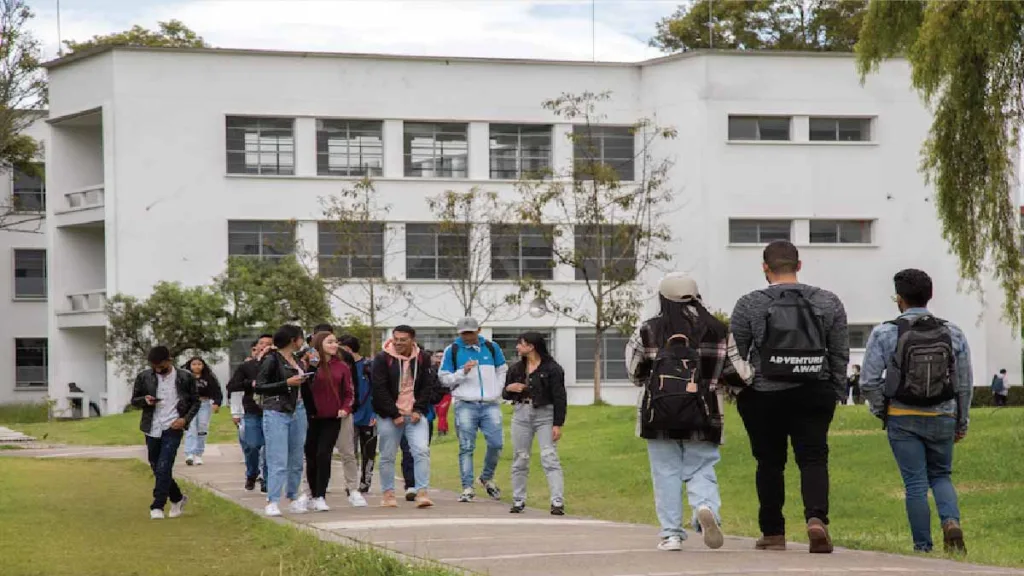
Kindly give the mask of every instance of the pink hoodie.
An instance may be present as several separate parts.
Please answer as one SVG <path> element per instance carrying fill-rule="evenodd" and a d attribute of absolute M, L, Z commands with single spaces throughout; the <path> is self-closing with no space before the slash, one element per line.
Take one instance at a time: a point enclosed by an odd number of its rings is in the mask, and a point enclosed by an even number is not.
<path fill-rule="evenodd" d="M 403 356 L 396 351 L 392 340 L 388 339 L 383 346 L 383 350 L 398 361 L 400 366 L 399 393 L 395 404 L 401 414 L 407 414 L 412 412 L 415 401 L 414 389 L 418 367 L 418 362 L 413 361 L 419 357 L 420 350 L 414 342 L 410 356 Z"/>

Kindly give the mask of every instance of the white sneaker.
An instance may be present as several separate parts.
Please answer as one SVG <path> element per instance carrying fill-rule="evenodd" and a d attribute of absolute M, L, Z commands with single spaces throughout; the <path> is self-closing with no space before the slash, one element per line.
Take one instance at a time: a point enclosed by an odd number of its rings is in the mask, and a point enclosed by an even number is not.
<path fill-rule="evenodd" d="M 282 515 L 278 505 L 276 502 L 271 502 L 266 505 L 265 510 L 265 515 L 268 517 L 278 517 Z"/>
<path fill-rule="evenodd" d="M 697 520 L 702 532 L 705 545 L 711 549 L 716 549 L 721 548 L 724 544 L 724 536 L 713 512 L 708 506 L 700 506 L 697 511 Z"/>
<path fill-rule="evenodd" d="M 330 510 L 330 508 L 326 502 L 325 498 L 316 498 L 312 500 L 312 512 L 325 512 Z"/>
<path fill-rule="evenodd" d="M 354 507 L 367 507 L 368 503 L 363 496 L 359 491 L 352 491 L 348 498 L 349 503 Z"/>
<path fill-rule="evenodd" d="M 475 491 L 470 487 L 468 487 L 463 490 L 458 499 L 458 502 L 463 503 L 467 503 L 472 502 L 475 498 Z"/>
<path fill-rule="evenodd" d="M 169 516 L 171 518 L 177 518 L 181 516 L 183 512 L 183 510 L 189 499 L 187 495 L 183 495 L 182 500 L 177 503 L 171 503 L 171 506 Z"/>
<path fill-rule="evenodd" d="M 164 519 L 165 517 L 164 511 L 160 509 L 150 509 L 150 518 L 154 520 L 159 519 Z"/>
<path fill-rule="evenodd" d="M 414 488 L 407 488 L 405 492 L 405 500 L 409 502 L 414 502 L 417 495 L 417 490 Z"/>
<path fill-rule="evenodd" d="M 657 548 L 662 551 L 681 551 L 682 547 L 682 541 L 680 537 L 676 536 L 670 536 L 662 539 Z"/>
<path fill-rule="evenodd" d="M 196 455 L 194 458 L 194 465 L 199 466 L 203 465 L 203 461 L 202 456 Z"/>
<path fill-rule="evenodd" d="M 289 512 L 293 514 L 301 514 L 309 511 L 310 500 L 306 494 L 301 494 L 297 499 L 293 500 L 289 506 Z"/>

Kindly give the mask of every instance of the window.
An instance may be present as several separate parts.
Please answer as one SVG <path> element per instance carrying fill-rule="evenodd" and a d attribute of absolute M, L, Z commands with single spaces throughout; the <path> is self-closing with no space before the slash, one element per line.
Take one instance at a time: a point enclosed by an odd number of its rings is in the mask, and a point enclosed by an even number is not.
<path fill-rule="evenodd" d="M 596 126 L 590 125 L 576 125 L 573 130 L 575 172 L 580 179 L 593 179 L 597 165 L 606 165 L 614 169 L 620 181 L 632 181 L 634 177 L 635 143 L 633 127 Z"/>
<path fill-rule="evenodd" d="M 623 381 L 628 380 L 624 351 L 629 337 L 610 329 L 604 335 L 602 340 L 601 363 L 602 381 Z M 593 381 L 594 365 L 594 354 L 596 347 L 596 336 L 593 330 L 576 329 L 576 381 Z"/>
<path fill-rule="evenodd" d="M 44 169 L 43 164 L 38 164 L 39 176 L 31 176 L 17 169 L 13 170 L 12 189 L 13 208 L 19 212 L 45 212 L 45 188 L 43 174 Z"/>
<path fill-rule="evenodd" d="M 551 330 L 547 329 L 538 329 L 524 328 L 512 331 L 507 329 L 499 330 L 494 330 L 490 339 L 494 344 L 500 347 L 509 365 L 513 364 L 518 360 L 517 356 L 516 347 L 519 338 L 523 333 L 532 331 L 542 333 L 549 352 L 554 354 L 553 338 L 553 334 Z"/>
<path fill-rule="evenodd" d="M 317 163 L 319 175 L 354 176 L 381 176 L 383 160 L 382 129 L 382 122 L 350 120 L 320 119 L 317 123 Z"/>
<path fill-rule="evenodd" d="M 453 343 L 457 335 L 454 332 L 454 328 L 447 329 L 441 328 L 430 328 L 422 329 L 416 328 L 416 341 L 421 350 L 428 350 L 432 352 L 443 351 L 448 346 Z M 385 337 L 390 338 L 391 334 L 390 329 Z"/>
<path fill-rule="evenodd" d="M 733 244 L 755 243 L 764 244 L 777 240 L 790 240 L 791 220 L 729 220 L 729 242 Z"/>
<path fill-rule="evenodd" d="M 871 221 L 841 220 L 811 220 L 810 225 L 810 243 L 853 244 L 869 244 L 871 240 Z"/>
<path fill-rule="evenodd" d="M 227 173 L 235 174 L 293 175 L 295 163 L 294 156 L 294 123 L 292 118 L 264 118 L 227 116 L 226 124 Z"/>
<path fill-rule="evenodd" d="M 258 338 L 260 332 L 253 330 L 245 330 L 243 335 L 231 341 L 229 352 L 229 364 L 230 374 L 233 375 L 237 369 L 245 360 L 250 355 L 253 342 Z"/>
<path fill-rule="evenodd" d="M 871 118 L 809 118 L 809 141 L 866 142 L 871 141 Z"/>
<path fill-rule="evenodd" d="M 45 299 L 47 295 L 47 284 L 46 251 L 39 249 L 14 249 L 15 299 Z"/>
<path fill-rule="evenodd" d="M 406 271 L 408 279 L 454 279 L 463 278 L 468 274 L 469 230 L 463 226 L 447 226 L 443 228 L 439 225 L 431 224 L 406 224 Z"/>
<path fill-rule="evenodd" d="M 490 230 L 491 256 L 491 278 L 495 280 L 515 280 L 527 277 L 540 280 L 551 280 L 553 276 L 553 227 L 546 226 L 492 225 Z"/>
<path fill-rule="evenodd" d="M 443 177 L 456 178 L 466 178 L 468 151 L 467 124 L 439 123 L 406 123 L 404 127 L 404 140 L 405 176 L 433 178 Z"/>
<path fill-rule="evenodd" d="M 48 383 L 48 374 L 47 359 L 48 355 L 46 338 L 15 338 L 15 345 L 16 375 L 15 384 L 16 388 L 45 388 Z"/>
<path fill-rule="evenodd" d="M 595 280 L 603 276 L 609 280 L 630 280 L 636 275 L 636 235 L 633 227 L 624 225 L 606 225 L 601 227 L 591 226 L 574 226 L 574 252 L 575 260 L 582 265 L 576 268 L 575 279 L 579 281 L 591 279 Z"/>
<path fill-rule="evenodd" d="M 875 326 L 870 324 L 849 324 L 848 328 L 849 348 L 854 349 L 864 349 L 871 332 Z"/>
<path fill-rule="evenodd" d="M 491 124 L 490 129 L 490 179 L 542 178 L 551 167 L 552 129 L 551 125 L 525 125 Z"/>
<path fill-rule="evenodd" d="M 349 223 L 342 225 L 332 222 L 321 222 L 318 227 L 319 274 L 324 277 L 333 278 L 380 278 L 384 276 L 383 264 L 385 225 L 379 222 Z"/>
<path fill-rule="evenodd" d="M 739 141 L 789 141 L 791 117 L 781 117 L 729 116 L 728 139 Z"/>
<path fill-rule="evenodd" d="M 228 256 L 251 256 L 263 259 L 279 259 L 294 253 L 295 243 L 295 233 L 294 226 L 286 221 L 228 221 Z"/>

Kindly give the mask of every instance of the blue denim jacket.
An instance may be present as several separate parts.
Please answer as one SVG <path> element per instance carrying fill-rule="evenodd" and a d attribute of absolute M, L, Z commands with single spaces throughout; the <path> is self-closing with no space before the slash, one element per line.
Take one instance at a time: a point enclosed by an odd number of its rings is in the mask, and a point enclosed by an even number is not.
<path fill-rule="evenodd" d="M 873 414 L 882 418 L 884 409 L 885 370 L 890 360 L 896 352 L 898 329 L 896 325 L 884 323 L 874 328 L 867 342 L 860 379 L 861 390 Z M 961 409 L 957 428 L 958 432 L 966 432 L 969 422 L 969 407 L 973 393 L 973 379 L 969 345 L 961 329 L 950 322 L 946 324 L 952 334 L 952 343 L 955 356 L 957 380 L 956 387 L 958 398 L 931 407 L 911 406 L 892 400 L 891 407 L 926 412 L 955 415 L 957 411 L 957 403 L 960 403 Z M 924 308 L 912 308 L 905 311 L 899 318 L 913 318 L 930 313 Z"/>

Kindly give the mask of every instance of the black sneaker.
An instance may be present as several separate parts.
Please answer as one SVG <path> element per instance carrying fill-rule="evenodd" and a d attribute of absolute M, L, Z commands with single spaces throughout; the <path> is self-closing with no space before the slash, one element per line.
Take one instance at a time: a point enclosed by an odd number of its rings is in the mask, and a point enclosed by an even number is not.
<path fill-rule="evenodd" d="M 247 478 L 244 487 L 246 491 L 251 491 L 255 489 L 256 482 L 257 478 Z"/>
<path fill-rule="evenodd" d="M 415 501 L 417 495 L 417 491 L 413 488 L 407 488 L 405 494 L 405 500 L 409 502 Z"/>
<path fill-rule="evenodd" d="M 525 510 L 525 501 L 513 501 L 512 508 L 511 506 L 510 513 L 517 514 L 523 513 Z"/>
<path fill-rule="evenodd" d="M 551 503 L 550 514 L 556 516 L 564 516 L 565 514 L 564 503 L 560 500 L 556 500 Z"/>
<path fill-rule="evenodd" d="M 268 492 L 266 480 L 262 477 L 258 479 L 258 482 L 260 486 L 260 492 L 262 493 L 266 493 Z"/>
<path fill-rule="evenodd" d="M 501 491 L 500 489 L 493 480 L 484 481 L 482 478 L 479 481 L 484 487 L 487 493 L 492 499 L 496 500 L 500 500 L 501 496 Z"/>

